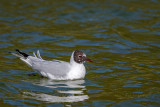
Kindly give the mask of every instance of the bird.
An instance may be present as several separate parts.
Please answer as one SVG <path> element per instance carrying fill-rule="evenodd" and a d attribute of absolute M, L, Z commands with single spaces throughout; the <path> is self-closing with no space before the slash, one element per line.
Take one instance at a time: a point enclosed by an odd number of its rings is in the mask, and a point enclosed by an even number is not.
<path fill-rule="evenodd" d="M 34 51 L 33 54 L 33 56 L 27 54 L 23 52 L 18 49 L 16 49 L 16 53 L 9 52 L 13 55 L 18 57 L 29 66 L 36 72 L 37 72 L 41 75 L 50 79 L 57 80 L 66 80 L 83 79 L 85 77 L 86 71 L 84 64 L 86 61 L 93 62 L 93 60 L 86 57 L 86 54 L 81 51 L 82 50 L 77 50 L 73 51 L 70 58 L 70 62 L 63 61 L 59 60 L 44 60 L 40 55 L 39 49 L 37 52 L 37 56 Z"/>

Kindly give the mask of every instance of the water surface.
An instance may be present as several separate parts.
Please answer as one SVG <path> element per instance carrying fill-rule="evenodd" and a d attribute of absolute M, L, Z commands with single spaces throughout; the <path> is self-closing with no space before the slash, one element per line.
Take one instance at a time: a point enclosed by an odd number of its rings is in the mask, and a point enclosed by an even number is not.
<path fill-rule="evenodd" d="M 34 1 L 16 0 L 12 1 L 6 0 L 2 0 L 0 4 L 0 55 L 0 105 L 3 106 L 66 106 L 99 106 L 103 107 L 107 106 L 118 107 L 131 106 L 136 107 L 153 106 L 157 107 L 160 106 L 160 56 L 160 6 L 159 8 L 160 2 L 157 0 L 136 1 L 124 0 L 109 0 L 79 1 L 53 0 L 55 1 L 45 0 Z M 40 50 L 42 57 L 47 60 L 57 59 L 60 60 L 69 61 L 72 51 L 77 49 L 82 50 L 86 53 L 88 57 L 94 59 L 95 63 L 87 63 L 85 64 L 87 71 L 86 77 L 80 80 L 56 81 L 50 80 L 46 78 L 41 78 L 41 76 L 28 76 L 28 73 L 32 73 L 34 71 L 17 58 L 7 52 L 19 49 L 31 55 L 33 51 Z"/>

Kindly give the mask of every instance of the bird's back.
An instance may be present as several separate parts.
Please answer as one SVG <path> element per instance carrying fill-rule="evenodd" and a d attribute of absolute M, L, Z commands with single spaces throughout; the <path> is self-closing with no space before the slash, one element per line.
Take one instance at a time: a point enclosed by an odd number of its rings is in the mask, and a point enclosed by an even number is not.
<path fill-rule="evenodd" d="M 56 60 L 50 61 L 43 60 L 38 58 L 33 57 L 29 57 L 30 61 L 32 66 L 31 67 L 36 71 L 40 73 L 44 76 L 51 78 L 56 78 L 54 79 L 60 78 L 64 78 L 66 77 L 68 72 L 69 72 L 70 68 L 70 64 L 68 62 Z"/>

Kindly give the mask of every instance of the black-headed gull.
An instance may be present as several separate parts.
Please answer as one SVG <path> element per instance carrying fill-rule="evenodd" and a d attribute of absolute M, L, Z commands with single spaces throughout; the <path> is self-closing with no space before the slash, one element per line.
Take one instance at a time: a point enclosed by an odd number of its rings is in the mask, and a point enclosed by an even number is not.
<path fill-rule="evenodd" d="M 14 55 L 18 57 L 27 64 L 35 71 L 41 74 L 42 76 L 47 77 L 51 79 L 62 80 L 66 80 L 71 79 L 69 80 L 84 78 L 85 76 L 86 70 L 84 65 L 82 64 L 86 61 L 88 61 L 92 62 L 94 61 L 86 57 L 86 53 L 85 55 L 82 51 L 77 50 L 72 53 L 70 60 L 70 62 L 67 62 L 58 60 L 46 61 L 48 60 L 43 60 L 40 55 L 39 51 L 37 51 L 37 57 L 34 52 L 33 55 L 35 56 L 31 56 L 17 49 L 18 54 L 16 53 L 11 53 Z"/>

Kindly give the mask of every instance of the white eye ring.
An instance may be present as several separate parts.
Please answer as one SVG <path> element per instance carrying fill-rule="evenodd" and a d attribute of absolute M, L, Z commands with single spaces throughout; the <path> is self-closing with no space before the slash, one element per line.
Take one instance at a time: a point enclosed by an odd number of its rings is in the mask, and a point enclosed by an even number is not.
<path fill-rule="evenodd" d="M 82 57 L 82 55 L 77 56 L 80 57 Z"/>

